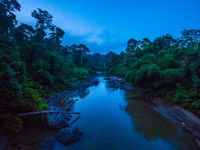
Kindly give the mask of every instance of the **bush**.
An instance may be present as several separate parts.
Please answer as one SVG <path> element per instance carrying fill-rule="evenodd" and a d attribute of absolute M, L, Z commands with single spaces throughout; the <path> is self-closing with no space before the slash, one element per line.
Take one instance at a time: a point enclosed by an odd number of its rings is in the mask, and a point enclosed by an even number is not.
<path fill-rule="evenodd" d="M 39 92 L 33 88 L 34 84 L 34 82 L 32 81 L 28 82 L 27 82 L 23 84 L 23 90 L 22 88 L 23 93 L 22 98 L 20 102 L 21 106 L 24 110 L 24 111 L 28 111 L 32 110 L 33 111 L 44 110 L 48 109 L 47 105 L 43 103 L 41 96 Z"/>
<path fill-rule="evenodd" d="M 16 133 L 20 131 L 21 131 L 22 127 L 23 127 L 23 123 L 21 119 L 22 118 L 20 118 L 16 116 L 14 116 L 10 114 L 3 114 L 1 115 L 0 116 L 0 122 L 1 126 L 0 131 L 3 132 L 7 132 Z"/>

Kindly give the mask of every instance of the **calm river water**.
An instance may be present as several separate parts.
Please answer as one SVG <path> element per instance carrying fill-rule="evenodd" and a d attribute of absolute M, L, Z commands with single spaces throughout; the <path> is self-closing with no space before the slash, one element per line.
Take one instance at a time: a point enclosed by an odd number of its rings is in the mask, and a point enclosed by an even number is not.
<path fill-rule="evenodd" d="M 155 111 L 154 106 L 142 100 L 133 98 L 134 94 L 133 92 L 117 89 L 109 87 L 105 80 L 101 76 L 99 79 L 100 83 L 96 86 L 93 86 L 88 89 L 88 95 L 75 103 L 73 111 L 81 113 L 81 118 L 73 125 L 79 127 L 83 132 L 83 134 L 80 141 L 79 141 L 67 146 L 59 143 L 56 144 L 56 150 L 196 150 L 198 149 L 194 141 L 192 136 L 181 128 Z M 42 137 L 51 135 L 55 132 L 50 131 L 46 129 L 31 128 L 31 127 L 24 132 L 20 135 L 24 138 L 30 137 L 39 139 Z M 36 149 L 36 147 L 32 147 L 32 149 Z M 30 147 L 27 149 L 31 149 Z"/>

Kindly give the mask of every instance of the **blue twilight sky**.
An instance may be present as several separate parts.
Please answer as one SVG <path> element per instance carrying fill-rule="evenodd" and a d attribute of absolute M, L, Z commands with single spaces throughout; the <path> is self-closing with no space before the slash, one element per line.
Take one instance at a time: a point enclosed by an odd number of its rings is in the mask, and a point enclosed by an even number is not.
<path fill-rule="evenodd" d="M 18 0 L 21 5 L 21 12 L 16 14 L 19 21 L 33 25 L 35 23 L 33 18 L 31 17 L 31 13 L 34 9 L 39 8 L 47 10 L 54 17 L 53 20 L 54 24 L 62 28 L 65 32 L 65 36 L 63 40 L 63 45 L 79 44 L 80 43 L 86 44 L 91 50 L 93 52 L 107 53 L 109 51 L 119 52 L 125 49 L 128 39 L 133 38 L 140 40 L 146 36 L 152 40 L 157 37 L 168 33 L 176 37 L 180 35 L 180 31 L 186 28 L 189 29 L 200 29 L 200 0 Z"/>

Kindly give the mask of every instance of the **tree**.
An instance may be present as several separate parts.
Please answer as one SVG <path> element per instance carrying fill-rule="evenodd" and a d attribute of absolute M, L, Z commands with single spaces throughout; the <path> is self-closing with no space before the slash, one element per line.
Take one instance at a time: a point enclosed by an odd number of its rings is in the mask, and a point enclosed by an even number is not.
<path fill-rule="evenodd" d="M 21 25 L 17 27 L 12 30 L 11 31 L 11 37 L 19 43 L 23 41 L 30 41 L 34 35 L 35 33 L 35 31 L 32 26 L 30 26 L 25 24 L 21 24 Z"/>
<path fill-rule="evenodd" d="M 127 43 L 127 45 L 126 52 L 130 52 L 134 50 L 136 50 L 136 49 L 138 46 L 138 41 L 132 38 L 133 39 L 130 39 Z"/>
<path fill-rule="evenodd" d="M 53 18 L 46 10 L 42 10 L 38 8 L 38 10 L 34 10 L 32 13 L 32 17 L 34 17 L 37 21 L 36 26 L 35 24 L 36 31 L 35 40 L 38 41 L 43 41 L 44 37 L 48 34 L 44 31 L 52 31 L 50 32 L 54 31 L 54 25 L 52 23 L 52 18 Z"/>
<path fill-rule="evenodd" d="M 186 29 L 181 32 L 182 36 L 180 39 L 179 43 L 181 47 L 189 47 L 187 46 L 196 47 L 200 47 L 200 30 L 193 30 L 195 29 L 189 30 Z"/>
<path fill-rule="evenodd" d="M 4 70 L 1 70 L 4 68 L 0 68 L 1 69 L 0 80 L 0 109 L 3 110 L 8 111 L 8 112 L 13 109 L 14 112 L 14 110 L 16 111 L 18 104 L 19 104 L 22 93 L 21 89 L 21 85 L 17 82 L 16 77 L 16 72 L 7 65 L 6 64 Z"/>
<path fill-rule="evenodd" d="M 63 38 L 64 34 L 64 31 L 60 28 L 55 26 L 52 28 L 54 28 L 52 32 L 51 34 L 50 32 L 50 41 L 56 45 L 57 46 L 61 44 L 61 40 L 59 39 Z"/>
<path fill-rule="evenodd" d="M 167 49 L 174 45 L 176 42 L 176 41 L 173 37 L 168 34 L 167 35 L 157 38 L 154 40 L 154 45 L 158 47 L 159 50 Z"/>
<path fill-rule="evenodd" d="M 0 39 L 2 40 L 7 38 L 8 34 L 9 31 L 17 24 L 16 15 L 13 13 L 16 11 L 20 11 L 20 4 L 15 0 L 1 0 L 0 3 Z"/>
<path fill-rule="evenodd" d="M 116 66 L 118 63 L 118 55 L 115 53 L 111 51 L 107 54 L 106 53 L 105 60 L 105 66 L 108 68 L 114 66 Z"/>
<path fill-rule="evenodd" d="M 83 64 L 83 58 L 86 54 L 90 52 L 89 48 L 86 46 L 82 44 L 80 44 L 79 46 L 80 54 L 81 52 L 80 57 L 80 61 L 81 67 Z"/>
<path fill-rule="evenodd" d="M 52 31 L 52 27 L 54 30 L 52 23 L 52 19 L 53 17 L 45 10 L 39 9 L 38 7 L 38 9 L 33 11 L 32 13 L 32 17 L 34 17 L 37 21 L 36 26 L 35 24 L 36 29 L 46 30 L 47 29 L 51 29 Z"/>
<path fill-rule="evenodd" d="M 70 46 L 69 49 L 69 50 L 73 55 L 75 59 L 76 64 L 80 66 L 83 66 L 84 61 L 83 60 L 87 58 L 85 57 L 90 51 L 88 47 L 83 44 L 79 44 L 79 45 L 74 44 Z"/>
<path fill-rule="evenodd" d="M 147 46 L 151 43 L 149 39 L 147 38 L 142 38 L 144 39 L 140 42 L 141 44 L 141 48 L 143 49 L 147 48 Z"/>

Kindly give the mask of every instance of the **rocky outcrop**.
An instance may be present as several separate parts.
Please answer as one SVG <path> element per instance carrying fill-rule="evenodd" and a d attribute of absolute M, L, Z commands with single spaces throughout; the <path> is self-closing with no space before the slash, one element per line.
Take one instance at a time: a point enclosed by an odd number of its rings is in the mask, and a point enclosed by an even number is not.
<path fill-rule="evenodd" d="M 90 76 L 84 82 L 80 81 L 76 81 L 76 83 L 78 86 L 77 88 L 69 89 L 59 93 L 57 95 L 53 96 L 46 100 L 49 108 L 51 110 L 61 110 L 70 111 L 73 106 L 73 105 L 75 102 L 75 101 L 79 100 L 79 97 L 83 97 L 88 94 L 87 92 L 87 88 L 90 86 L 98 84 L 99 80 L 95 77 L 97 76 Z M 51 128 L 61 128 L 68 127 L 70 126 L 69 121 L 72 117 L 71 115 L 59 112 L 57 113 L 48 113 L 46 117 L 46 121 L 47 125 Z"/>
<path fill-rule="evenodd" d="M 48 113 L 47 116 L 47 123 L 48 127 L 53 128 L 61 128 L 68 127 L 71 125 L 67 122 L 73 117 L 69 114 L 65 114 L 60 112 L 55 112 L 57 113 Z"/>
<path fill-rule="evenodd" d="M 66 90 L 55 95 L 46 100 L 48 106 L 50 110 L 54 111 L 54 110 L 59 112 L 50 113 L 52 112 L 47 113 L 45 121 L 45 124 L 50 128 L 60 128 L 60 130 L 57 134 L 56 139 L 60 142 L 66 144 L 68 144 L 76 141 L 80 139 L 82 132 L 77 128 L 71 128 L 70 126 L 70 122 L 72 118 L 72 114 L 68 114 L 62 113 L 63 109 L 65 111 L 70 111 L 73 106 L 74 103 L 82 97 L 86 95 L 87 95 L 87 88 L 90 86 L 97 85 L 99 81 L 98 80 L 95 76 L 90 76 L 84 82 L 82 81 L 77 81 L 74 83 L 78 85 L 78 87 Z M 54 141 L 53 137 L 48 137 L 50 138 L 45 138 L 42 144 L 43 149 L 48 149 L 47 143 L 51 143 L 50 144 L 51 149 L 54 145 Z"/>
<path fill-rule="evenodd" d="M 54 96 L 51 97 L 46 100 L 49 107 L 50 106 L 57 106 L 61 108 L 66 110 L 70 110 L 73 105 L 73 101 L 72 103 L 74 97 L 79 97 L 81 95 L 85 94 L 86 91 L 89 86 L 97 85 L 99 82 L 96 76 L 90 76 L 84 81 L 76 81 L 75 84 L 77 84 L 77 87 L 75 88 L 68 89 L 59 93 Z"/>
<path fill-rule="evenodd" d="M 148 97 L 147 101 L 148 100 L 150 101 L 155 105 L 156 105 L 158 109 L 157 109 L 159 113 L 160 113 L 171 120 L 175 122 L 181 126 L 186 130 L 192 133 L 192 134 L 195 138 L 196 143 L 200 146 L 200 118 L 199 118 L 192 113 L 178 106 L 170 104 L 166 104 L 162 98 L 156 97 Z"/>
<path fill-rule="evenodd" d="M 116 88 L 124 89 L 129 90 L 133 90 L 133 87 L 127 82 L 123 79 L 115 76 L 110 76 L 112 77 L 107 77 L 105 78 L 110 85 L 115 87 Z"/>
<path fill-rule="evenodd" d="M 64 144 L 69 144 L 79 140 L 81 137 L 82 133 L 77 127 L 73 128 L 72 128 L 67 127 L 62 129 L 57 133 L 56 138 L 59 142 L 60 142 Z"/>

